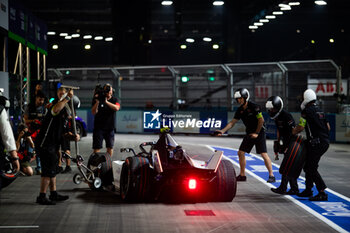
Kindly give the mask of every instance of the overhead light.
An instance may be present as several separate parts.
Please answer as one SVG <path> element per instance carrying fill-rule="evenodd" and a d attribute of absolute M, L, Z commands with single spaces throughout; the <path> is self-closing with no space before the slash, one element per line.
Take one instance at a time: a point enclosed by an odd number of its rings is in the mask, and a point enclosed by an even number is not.
<path fill-rule="evenodd" d="M 219 45 L 217 44 L 213 44 L 212 48 L 215 49 L 219 49 Z"/>
<path fill-rule="evenodd" d="M 300 2 L 289 2 L 288 4 L 291 6 L 296 6 L 300 5 Z"/>
<path fill-rule="evenodd" d="M 220 6 L 224 5 L 224 1 L 214 1 L 213 4 L 215 6 Z"/>
<path fill-rule="evenodd" d="M 266 23 L 270 21 L 267 19 L 260 19 L 259 22 L 264 23 Z"/>
<path fill-rule="evenodd" d="M 56 44 L 55 43 L 52 47 L 52 49 L 57 50 L 58 49 L 58 45 Z"/>
<path fill-rule="evenodd" d="M 287 10 L 291 10 L 291 7 L 289 6 L 287 7 L 283 7 L 279 9 L 283 11 Z"/>
<path fill-rule="evenodd" d="M 148 40 L 148 43 L 151 44 L 152 42 L 152 40 Z"/>
<path fill-rule="evenodd" d="M 72 36 L 65 36 L 65 39 L 72 39 Z"/>
<path fill-rule="evenodd" d="M 85 35 L 84 34 L 83 39 L 91 39 L 92 37 L 92 35 Z"/>
<path fill-rule="evenodd" d="M 60 33 L 59 36 L 66 37 L 64 36 L 68 36 L 68 33 Z"/>
<path fill-rule="evenodd" d="M 277 17 L 274 15 L 268 15 L 264 18 L 269 19 L 275 19 Z"/>
<path fill-rule="evenodd" d="M 315 40 L 311 40 L 311 43 L 314 44 L 315 44 Z"/>
<path fill-rule="evenodd" d="M 330 39 L 329 40 L 330 43 L 334 43 L 336 41 L 332 38 Z"/>
<path fill-rule="evenodd" d="M 323 0 L 316 0 L 314 3 L 318 5 L 327 5 L 327 2 Z"/>
<path fill-rule="evenodd" d="M 103 36 L 96 36 L 95 35 L 94 40 L 103 40 Z"/>
<path fill-rule="evenodd" d="M 181 49 L 186 49 L 187 47 L 187 45 L 183 44 L 181 45 L 180 46 Z"/>
<path fill-rule="evenodd" d="M 192 38 L 188 38 L 187 37 L 186 42 L 192 43 L 196 41 Z"/>
<path fill-rule="evenodd" d="M 258 29 L 258 26 L 251 25 L 250 24 L 249 29 Z"/>
<path fill-rule="evenodd" d="M 90 44 L 86 44 L 84 47 L 85 50 L 87 50 L 91 49 L 91 45 Z"/>
<path fill-rule="evenodd" d="M 113 41 L 113 37 L 107 37 L 106 36 L 105 41 Z"/>
<path fill-rule="evenodd" d="M 172 1 L 166 0 L 168 1 L 163 1 L 160 3 L 164 6 L 169 6 L 173 4 L 173 1 Z"/>
<path fill-rule="evenodd" d="M 254 23 L 255 26 L 263 26 L 263 23 L 259 22 Z"/>
<path fill-rule="evenodd" d="M 213 40 L 209 37 L 203 37 L 203 41 L 207 42 L 211 42 Z"/>
<path fill-rule="evenodd" d="M 301 32 L 298 28 L 296 31 L 298 34 L 301 33 Z"/>
<path fill-rule="evenodd" d="M 73 37 L 71 38 L 76 38 L 80 37 L 80 34 L 76 33 L 71 35 Z"/>
<path fill-rule="evenodd" d="M 287 7 L 291 7 L 287 4 L 279 4 L 278 6 L 281 8 Z"/>
<path fill-rule="evenodd" d="M 52 31 L 49 31 L 48 30 L 47 35 L 56 35 L 56 32 Z"/>
<path fill-rule="evenodd" d="M 283 15 L 283 12 L 281 11 L 275 11 L 271 14 L 276 15 Z"/>

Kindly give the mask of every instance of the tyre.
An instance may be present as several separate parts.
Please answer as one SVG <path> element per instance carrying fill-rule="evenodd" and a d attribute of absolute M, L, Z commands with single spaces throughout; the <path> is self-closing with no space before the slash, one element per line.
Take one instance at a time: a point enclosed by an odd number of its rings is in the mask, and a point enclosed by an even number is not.
<path fill-rule="evenodd" d="M 112 166 L 112 162 L 111 157 L 108 153 L 104 154 L 105 153 L 94 153 L 90 155 L 88 162 L 88 168 L 94 171 L 94 176 L 100 178 L 102 183 L 100 187 L 104 186 L 111 185 L 113 180 Z"/>
<path fill-rule="evenodd" d="M 81 123 L 77 121 L 76 124 L 76 133 L 80 136 L 80 140 L 84 135 L 83 134 L 84 130 L 83 132 L 83 127 Z"/>
<path fill-rule="evenodd" d="M 136 201 L 140 202 L 145 201 L 149 199 L 150 189 L 150 180 L 151 170 L 149 167 L 149 162 L 147 158 L 136 156 L 138 157 L 128 157 L 123 165 L 121 173 L 120 184 L 120 193 L 122 200 L 131 202 Z"/>
<path fill-rule="evenodd" d="M 78 173 L 74 175 L 73 178 L 73 182 L 78 185 L 82 182 L 83 178 L 79 173 Z"/>
<path fill-rule="evenodd" d="M 217 170 L 217 174 L 215 179 L 214 182 L 214 198 L 213 196 L 214 201 L 223 202 L 231 202 L 236 195 L 237 188 L 237 184 L 236 175 L 233 165 L 229 160 L 221 160 Z"/>

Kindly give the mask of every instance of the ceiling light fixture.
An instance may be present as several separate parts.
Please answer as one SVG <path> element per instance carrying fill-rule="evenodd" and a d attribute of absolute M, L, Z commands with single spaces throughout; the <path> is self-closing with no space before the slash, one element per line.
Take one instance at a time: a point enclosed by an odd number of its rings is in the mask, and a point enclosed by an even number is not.
<path fill-rule="evenodd" d="M 275 19 L 277 17 L 274 15 L 268 15 L 264 18 L 269 19 Z"/>
<path fill-rule="evenodd" d="M 209 37 L 203 37 L 203 41 L 207 42 L 211 42 L 213 40 Z"/>
<path fill-rule="evenodd" d="M 160 3 L 164 6 L 169 6 L 173 4 L 173 1 L 172 1 L 166 0 L 168 1 L 163 1 Z"/>
<path fill-rule="evenodd" d="M 263 26 L 263 23 L 259 22 L 254 23 L 255 26 Z"/>
<path fill-rule="evenodd" d="M 90 44 L 86 44 L 84 47 L 85 50 L 87 50 L 91 49 L 91 45 Z"/>
<path fill-rule="evenodd" d="M 213 4 L 215 6 L 220 6 L 224 5 L 224 1 L 214 1 Z"/>
<path fill-rule="evenodd" d="M 91 39 L 92 37 L 92 35 L 85 35 L 84 34 L 83 39 Z"/>
<path fill-rule="evenodd" d="M 275 11 L 271 14 L 276 15 L 283 15 L 283 12 L 281 11 Z"/>
<path fill-rule="evenodd" d="M 289 2 L 288 4 L 291 6 L 296 6 L 300 5 L 300 2 Z"/>
<path fill-rule="evenodd" d="M 186 42 L 190 43 L 194 43 L 196 41 L 192 38 L 188 38 L 187 37 Z"/>
<path fill-rule="evenodd" d="M 52 47 L 52 49 L 57 50 L 58 49 L 58 45 L 56 44 L 55 43 Z"/>
<path fill-rule="evenodd" d="M 95 35 L 94 40 L 103 40 L 103 36 L 96 36 Z"/>
<path fill-rule="evenodd" d="M 56 35 L 56 32 L 52 31 L 49 31 L 48 30 L 47 35 Z"/>
<path fill-rule="evenodd" d="M 105 41 L 113 41 L 113 37 L 107 37 L 106 36 Z"/>
<path fill-rule="evenodd" d="M 323 0 L 316 0 L 314 3 L 318 5 L 327 5 L 327 2 Z"/>
<path fill-rule="evenodd" d="M 267 19 L 260 19 L 259 22 L 264 23 L 268 23 L 270 21 Z"/>
<path fill-rule="evenodd" d="M 67 36 L 69 35 L 65 36 L 65 39 L 72 39 L 72 36 Z"/>
<path fill-rule="evenodd" d="M 80 37 L 80 34 L 76 33 L 71 35 L 73 37 L 71 38 L 76 38 Z"/>
<path fill-rule="evenodd" d="M 180 46 L 181 49 L 186 49 L 187 47 L 187 46 L 183 44 L 181 45 Z"/>
<path fill-rule="evenodd" d="M 59 36 L 66 37 L 64 36 L 68 36 L 68 33 L 60 33 Z"/>
<path fill-rule="evenodd" d="M 249 29 L 258 29 L 258 26 L 251 25 L 250 24 Z"/>
<path fill-rule="evenodd" d="M 212 48 L 215 49 L 219 49 L 219 45 L 217 44 L 213 44 Z"/>

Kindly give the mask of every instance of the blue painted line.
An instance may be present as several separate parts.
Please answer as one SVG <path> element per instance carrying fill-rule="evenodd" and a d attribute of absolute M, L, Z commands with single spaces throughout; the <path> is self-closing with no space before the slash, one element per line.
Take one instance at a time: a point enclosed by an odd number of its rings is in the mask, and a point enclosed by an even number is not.
<path fill-rule="evenodd" d="M 340 232 L 350 232 L 350 198 L 329 189 L 325 189 L 328 196 L 328 201 L 322 202 L 312 202 L 307 199 L 309 198 L 301 198 L 294 195 L 293 196 L 285 195 L 285 197 L 289 198 L 295 203 L 323 221 L 334 229 Z M 265 182 L 268 178 L 268 172 L 265 166 L 263 159 L 259 156 L 252 154 L 246 154 L 246 171 L 258 179 Z M 217 147 L 211 147 L 214 149 L 223 151 L 225 156 L 231 160 L 234 164 L 239 165 L 239 161 L 236 149 Z M 271 187 L 279 187 L 281 180 L 281 175 L 278 171 L 280 167 L 276 164 L 272 164 L 273 172 L 276 178 L 276 182 L 272 184 L 266 184 Z M 299 189 L 302 190 L 305 188 L 305 178 L 299 176 L 298 181 Z M 314 185 L 313 191 L 315 194 L 319 193 Z"/>

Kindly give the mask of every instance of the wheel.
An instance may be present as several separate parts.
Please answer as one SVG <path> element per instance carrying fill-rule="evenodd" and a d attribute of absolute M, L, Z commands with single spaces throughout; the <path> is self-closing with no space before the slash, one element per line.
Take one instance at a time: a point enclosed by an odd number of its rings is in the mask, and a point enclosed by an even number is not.
<path fill-rule="evenodd" d="M 231 202 L 236 195 L 237 188 L 237 184 L 236 175 L 233 165 L 229 160 L 221 160 L 217 170 L 217 174 L 215 179 L 214 182 L 214 186 L 213 188 L 214 192 L 214 197 L 213 197 L 215 201 L 224 202 Z"/>
<path fill-rule="evenodd" d="M 100 189 L 102 185 L 102 181 L 99 177 L 95 177 L 94 181 L 93 182 L 93 187 L 96 189 Z"/>
<path fill-rule="evenodd" d="M 88 168 L 95 171 L 94 172 L 95 177 L 99 177 L 102 181 L 102 185 L 105 186 L 112 184 L 113 179 L 112 166 L 112 162 L 111 157 L 107 152 L 106 154 L 102 153 L 94 153 L 90 155 L 88 162 Z"/>
<path fill-rule="evenodd" d="M 122 167 L 120 182 L 120 193 L 122 200 L 127 201 L 143 201 L 148 200 L 150 192 L 150 180 L 151 170 L 149 167 L 149 162 L 147 158 L 141 157 L 128 157 Z"/>
<path fill-rule="evenodd" d="M 80 140 L 83 136 L 83 127 L 81 123 L 77 121 L 76 124 L 76 133 L 79 134 L 80 138 Z"/>
<path fill-rule="evenodd" d="M 76 173 L 73 177 L 73 182 L 78 185 L 82 182 L 83 178 L 81 175 L 82 174 Z"/>

